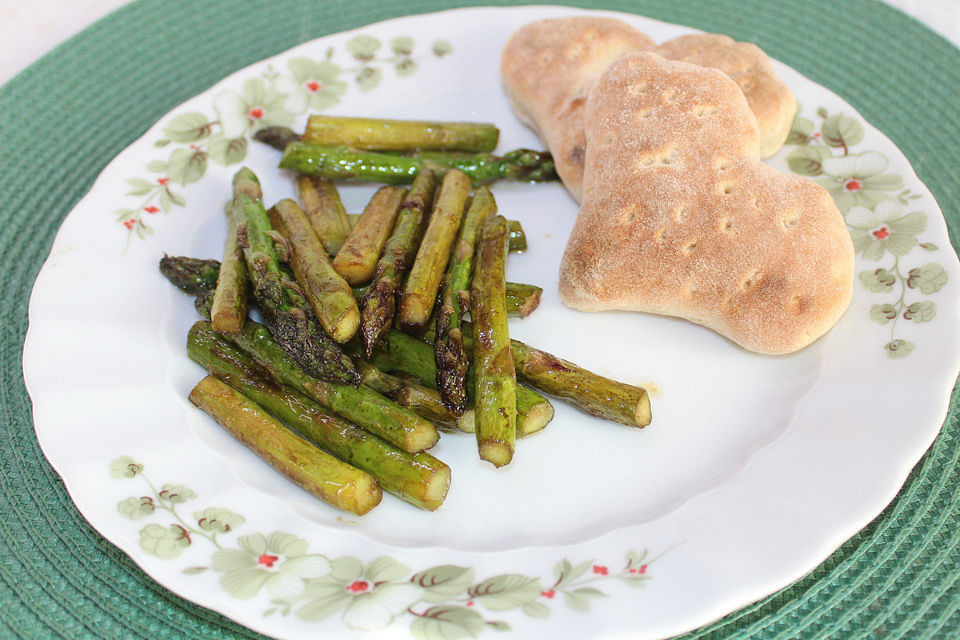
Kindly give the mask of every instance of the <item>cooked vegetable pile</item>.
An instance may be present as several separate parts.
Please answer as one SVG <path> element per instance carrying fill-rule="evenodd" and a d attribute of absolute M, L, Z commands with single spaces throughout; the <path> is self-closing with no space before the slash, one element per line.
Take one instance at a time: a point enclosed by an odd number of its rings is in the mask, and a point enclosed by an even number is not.
<path fill-rule="evenodd" d="M 399 121 L 314 115 L 303 137 L 289 130 L 263 129 L 256 137 L 284 151 L 280 167 L 296 169 L 300 203 L 285 198 L 267 210 L 257 175 L 245 167 L 233 176 L 233 198 L 226 206 L 226 236 L 222 261 L 163 256 L 159 268 L 171 283 L 195 297 L 195 307 L 205 319 L 189 329 L 187 354 L 210 373 L 191 392 L 189 399 L 277 470 L 314 495 L 339 508 L 362 516 L 379 503 L 384 490 L 422 509 L 438 509 L 448 492 L 451 468 L 427 452 L 440 439 L 440 431 L 475 433 L 480 457 L 499 467 L 511 463 L 517 440 L 542 430 L 553 419 L 554 409 L 543 393 L 565 400 L 585 412 L 634 427 L 645 427 L 652 417 L 645 389 L 610 380 L 509 337 L 508 317 L 526 317 L 538 307 L 542 288 L 505 281 L 508 252 L 527 249 L 521 225 L 500 216 L 488 183 L 498 179 L 539 180 L 556 179 L 550 154 L 520 149 L 500 157 L 491 155 L 500 133 L 490 124 Z M 334 182 L 345 179 L 384 182 L 359 217 L 346 214 Z M 252 304 L 259 308 L 263 325 L 247 317 Z"/>

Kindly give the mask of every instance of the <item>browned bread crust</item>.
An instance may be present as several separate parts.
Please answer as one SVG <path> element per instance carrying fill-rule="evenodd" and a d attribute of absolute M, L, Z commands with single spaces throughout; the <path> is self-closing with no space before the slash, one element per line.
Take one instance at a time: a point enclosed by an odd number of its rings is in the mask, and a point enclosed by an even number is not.
<path fill-rule="evenodd" d="M 652 53 L 640 53 L 615 61 L 594 84 L 586 104 L 586 140 L 584 199 L 561 264 L 560 293 L 567 305 L 583 310 L 627 309 L 682 317 L 711 328 L 751 351 L 770 354 L 786 354 L 808 345 L 828 330 L 845 311 L 852 294 L 854 252 L 843 219 L 826 190 L 807 179 L 782 174 L 759 162 L 759 134 L 756 121 L 738 84 L 716 69 L 667 60 Z"/>

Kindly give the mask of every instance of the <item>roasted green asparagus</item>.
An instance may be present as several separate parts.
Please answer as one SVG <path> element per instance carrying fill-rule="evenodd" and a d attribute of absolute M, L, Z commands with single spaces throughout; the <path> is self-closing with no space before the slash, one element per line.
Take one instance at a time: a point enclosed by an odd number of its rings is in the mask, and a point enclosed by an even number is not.
<path fill-rule="evenodd" d="M 403 188 L 385 186 L 378 190 L 365 208 L 363 213 L 348 235 L 333 261 L 333 265 L 337 272 L 353 286 L 368 282 L 372 277 L 384 246 L 392 231 L 406 192 Z"/>
<path fill-rule="evenodd" d="M 416 150 L 439 150 L 477 152 L 489 152 L 496 147 L 499 135 L 497 127 L 491 124 L 455 122 L 435 122 L 398 120 L 322 115 L 311 115 L 302 138 L 306 142 L 322 145 L 342 145 L 358 149 L 399 151 Z"/>
<path fill-rule="evenodd" d="M 296 181 L 303 210 L 315 232 L 330 257 L 336 255 L 350 231 L 351 225 L 335 185 L 321 179 L 308 176 L 298 176 Z"/>

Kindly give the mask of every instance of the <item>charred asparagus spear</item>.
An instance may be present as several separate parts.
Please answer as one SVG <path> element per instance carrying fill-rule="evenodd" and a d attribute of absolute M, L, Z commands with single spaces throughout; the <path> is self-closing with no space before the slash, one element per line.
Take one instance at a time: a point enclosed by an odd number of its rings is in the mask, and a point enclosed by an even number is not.
<path fill-rule="evenodd" d="M 565 400 L 577 408 L 589 414 L 630 426 L 643 427 L 651 422 L 651 409 L 648 395 L 645 389 L 603 377 L 570 362 L 516 340 L 511 340 L 511 349 L 519 380 L 543 392 Z M 469 323 L 464 322 L 465 349 L 471 353 L 474 347 L 473 333 Z M 423 338 L 429 342 L 434 336 L 429 332 Z"/>
<path fill-rule="evenodd" d="M 310 376 L 282 350 L 263 325 L 248 320 L 239 336 L 230 336 L 231 341 L 268 372 L 275 379 L 306 395 L 326 408 L 407 452 L 414 453 L 428 449 L 437 443 L 439 436 L 434 425 L 363 384 L 355 388 L 349 385 L 323 382 Z"/>
<path fill-rule="evenodd" d="M 289 249 L 289 264 L 301 289 L 326 333 L 336 341 L 342 343 L 351 339 L 357 331 L 360 317 L 358 306 L 349 285 L 334 269 L 325 250 L 303 212 L 294 200 L 284 199 L 277 203 L 268 213 L 272 226 L 286 239 Z"/>
<path fill-rule="evenodd" d="M 164 254 L 159 263 L 160 272 L 172 284 L 182 291 L 192 295 L 197 295 L 213 289 L 216 285 L 220 269 L 220 262 L 216 260 L 199 259 L 182 256 L 171 256 Z"/>
<path fill-rule="evenodd" d="M 441 280 L 450 257 L 451 247 L 462 219 L 470 188 L 470 180 L 461 171 L 451 170 L 444 178 L 436 199 L 434 210 L 406 282 L 400 303 L 399 318 L 406 325 L 420 327 L 427 323 L 433 310 Z"/>
<path fill-rule="evenodd" d="M 482 225 L 478 242 L 475 270 L 471 284 L 471 316 L 473 320 L 476 421 L 476 434 L 480 457 L 500 468 L 512 460 L 516 435 L 516 373 L 511 350 L 505 300 L 505 269 L 508 231 L 506 221 L 502 216 L 496 215 L 488 218 Z"/>
<path fill-rule="evenodd" d="M 460 229 L 447 270 L 444 289 L 436 323 L 435 358 L 437 369 L 437 385 L 445 404 L 456 413 L 462 413 L 465 409 L 467 400 L 466 375 L 469 365 L 469 358 L 464 350 L 461 326 L 462 317 L 469 308 L 469 288 L 473 271 L 474 249 L 480 227 L 487 218 L 496 213 L 496 203 L 489 189 L 481 186 L 475 193 Z"/>
<path fill-rule="evenodd" d="M 413 376 L 424 387 L 436 389 L 436 368 L 432 346 L 416 338 L 392 329 L 385 336 L 384 344 L 375 351 L 370 362 L 382 371 L 401 372 Z M 547 399 L 532 389 L 519 385 L 516 390 L 517 400 L 517 436 L 525 437 L 541 430 L 551 421 L 554 415 L 554 408 Z M 472 367 L 467 375 L 468 402 L 473 402 L 475 385 Z M 462 431 L 473 432 L 471 425 L 475 419 L 469 409 L 461 418 L 470 416 L 470 422 L 457 424 Z M 465 324 L 465 346 L 472 352 L 472 328 Z"/>
<path fill-rule="evenodd" d="M 232 435 L 278 471 L 313 495 L 341 509 L 360 515 L 367 513 L 381 501 L 382 491 L 372 476 L 340 460 L 315 446 L 289 430 L 247 397 L 213 376 L 207 376 L 196 385 L 189 397 L 192 402 L 211 416 Z"/>
<path fill-rule="evenodd" d="M 238 242 L 236 217 L 231 203 L 226 206 L 227 231 L 224 247 L 223 261 L 221 263 L 214 293 L 211 301 L 210 316 L 215 330 L 222 333 L 235 334 L 239 332 L 246 318 L 247 312 L 247 298 L 248 280 L 243 251 Z"/>
<path fill-rule="evenodd" d="M 520 222 L 511 219 L 508 223 L 509 236 L 508 237 L 508 243 L 509 251 L 514 252 L 521 252 L 527 250 L 527 242 L 524 230 Z"/>
<path fill-rule="evenodd" d="M 334 268 L 352 285 L 358 285 L 369 281 L 374 273 L 378 259 L 388 238 L 392 231 L 402 202 L 407 192 L 402 188 L 386 186 L 378 190 L 365 208 L 363 213 L 344 242 L 333 261 Z"/>
<path fill-rule="evenodd" d="M 446 408 L 437 391 L 423 386 L 411 376 L 396 375 L 385 373 L 366 361 L 358 361 L 357 365 L 362 377 L 362 384 L 387 397 L 421 417 L 441 427 L 455 429 L 473 434 L 474 428 L 473 410 L 469 410 L 459 417 Z"/>
<path fill-rule="evenodd" d="M 272 335 L 288 354 L 312 375 L 326 381 L 359 384 L 359 376 L 351 361 L 323 331 L 301 291 L 282 274 L 273 242 L 280 237 L 271 227 L 262 203 L 259 182 L 251 170 L 242 167 L 234 176 L 234 194 L 233 207 L 238 219 L 238 234 L 253 287 L 254 295 Z"/>
<path fill-rule="evenodd" d="M 332 183 L 316 178 L 308 176 L 298 176 L 296 180 L 303 210 L 326 251 L 331 256 L 336 255 L 350 231 L 351 226 L 346 212 L 336 188 Z"/>
<path fill-rule="evenodd" d="M 287 127 L 277 126 L 263 127 L 253 134 L 253 138 L 282 152 L 289 143 L 302 140 L 302 136 L 298 133 Z"/>
<path fill-rule="evenodd" d="M 295 141 L 286 145 L 279 167 L 302 174 L 315 176 L 328 180 L 346 180 L 375 182 L 398 185 L 410 184 L 421 169 L 429 168 L 440 174 L 452 169 L 457 169 L 468 175 L 476 186 L 504 179 L 533 182 L 550 181 L 558 179 L 550 153 L 525 149 L 517 149 L 498 156 L 489 153 L 467 154 L 456 152 L 423 152 L 405 155 L 358 150 L 340 146 L 325 146 Z"/>
<path fill-rule="evenodd" d="M 433 510 L 441 504 L 449 486 L 450 470 L 447 465 L 425 452 L 412 455 L 328 412 L 315 402 L 274 380 L 248 356 L 221 336 L 212 331 L 207 323 L 196 323 L 188 334 L 187 348 L 189 356 L 212 374 L 252 400 L 295 432 L 343 461 L 371 474 L 383 489 L 421 508 Z"/>
<path fill-rule="evenodd" d="M 392 326 L 398 295 L 408 268 L 416 255 L 418 245 L 422 236 L 427 214 L 432 203 L 437 184 L 436 173 L 426 168 L 417 175 L 401 206 L 394 229 L 377 264 L 372 281 L 361 301 L 361 334 L 367 356 L 371 354 L 374 346 L 385 332 Z"/>
<path fill-rule="evenodd" d="M 310 115 L 302 140 L 306 142 L 322 145 L 343 145 L 358 149 L 402 151 L 411 150 L 447 150 L 477 152 L 491 152 L 497 145 L 499 130 L 494 125 L 478 123 L 413 121 L 319 115 Z"/>

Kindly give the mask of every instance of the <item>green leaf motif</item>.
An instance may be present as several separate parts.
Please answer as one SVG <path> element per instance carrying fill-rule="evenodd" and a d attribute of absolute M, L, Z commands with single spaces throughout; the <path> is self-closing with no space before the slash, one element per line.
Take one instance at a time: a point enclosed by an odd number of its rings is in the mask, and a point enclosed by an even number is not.
<path fill-rule="evenodd" d="M 362 92 L 369 92 L 378 86 L 382 79 L 382 72 L 379 68 L 365 67 L 355 75 L 355 81 Z"/>
<path fill-rule="evenodd" d="M 179 556 L 185 548 L 192 544 L 189 534 L 182 526 L 173 524 L 166 527 L 156 524 L 150 524 L 143 528 L 140 535 L 140 545 L 145 551 L 162 559 L 171 559 Z"/>
<path fill-rule="evenodd" d="M 354 57 L 359 60 L 369 60 L 373 58 L 381 47 L 381 42 L 377 39 L 370 36 L 361 34 L 353 38 L 347 42 L 346 47 L 347 51 Z"/>
<path fill-rule="evenodd" d="M 150 162 L 145 165 L 147 170 L 154 173 L 163 173 L 167 170 L 168 164 L 165 160 L 155 160 Z"/>
<path fill-rule="evenodd" d="M 928 295 L 938 291 L 947 283 L 948 275 L 941 265 L 934 263 L 929 263 L 920 267 L 912 269 L 908 272 L 907 286 L 913 289 L 918 289 L 923 293 Z"/>
<path fill-rule="evenodd" d="M 828 117 L 828 112 L 823 106 L 817 108 L 816 112 L 817 114 L 820 118 L 824 118 Z"/>
<path fill-rule="evenodd" d="M 935 304 L 931 301 L 920 301 L 909 305 L 903 313 L 903 317 L 908 320 L 911 320 L 917 323 L 929 322 L 936 316 L 936 309 Z"/>
<path fill-rule="evenodd" d="M 389 44 L 392 51 L 399 55 L 409 55 L 413 52 L 414 46 L 414 42 L 413 38 L 406 36 L 400 36 L 390 40 Z"/>
<path fill-rule="evenodd" d="M 788 144 L 805 144 L 815 131 L 815 124 L 810 120 L 801 116 L 798 114 L 795 118 L 786 142 Z"/>
<path fill-rule="evenodd" d="M 411 624 L 411 633 L 420 640 L 459 640 L 465 638 L 476 638 L 484 629 L 486 625 L 482 616 L 474 610 L 465 607 L 444 605 L 432 607 L 426 611 Z"/>
<path fill-rule="evenodd" d="M 180 148 L 173 151 L 166 169 L 169 179 L 184 185 L 195 182 L 201 179 L 205 173 L 207 164 L 207 153 L 199 149 Z"/>
<path fill-rule="evenodd" d="M 522 605 L 522 611 L 529 616 L 535 618 L 546 618 L 550 612 L 549 606 L 539 602 L 531 602 Z"/>
<path fill-rule="evenodd" d="M 207 144 L 207 150 L 211 158 L 219 164 L 225 166 L 241 162 L 246 157 L 247 151 L 247 141 L 245 137 L 230 139 L 225 136 L 221 133 L 217 133 L 211 137 Z"/>
<path fill-rule="evenodd" d="M 914 343 L 900 339 L 896 339 L 889 342 L 885 346 L 885 348 L 888 358 L 893 359 L 903 358 L 909 355 L 915 347 Z"/>
<path fill-rule="evenodd" d="M 928 251 L 934 251 L 938 249 L 938 247 L 935 243 L 929 242 L 924 242 L 919 244 L 920 247 Z"/>
<path fill-rule="evenodd" d="M 146 195 L 153 191 L 157 186 L 156 183 L 142 178 L 131 178 L 126 181 L 130 186 L 131 190 L 127 191 L 127 195 L 136 196 L 141 196 Z"/>
<path fill-rule="evenodd" d="M 877 293 L 891 290 L 896 281 L 896 275 L 884 268 L 879 268 L 874 270 L 861 272 L 859 276 L 862 285 L 869 290 Z"/>
<path fill-rule="evenodd" d="M 161 498 L 176 504 L 185 502 L 190 499 L 195 498 L 196 494 L 190 488 L 177 484 L 165 484 L 158 493 Z"/>
<path fill-rule="evenodd" d="M 448 41 L 443 39 L 439 39 L 434 41 L 432 48 L 433 53 L 438 57 L 442 57 L 452 52 L 453 48 L 451 43 Z"/>
<path fill-rule="evenodd" d="M 486 624 L 488 627 L 493 629 L 497 631 L 507 631 L 511 630 L 510 625 L 504 621 L 499 621 L 495 620 L 493 621 L 487 621 Z"/>
<path fill-rule="evenodd" d="M 822 174 L 822 161 L 832 155 L 829 149 L 823 146 L 817 145 L 809 145 L 791 151 L 786 157 L 788 165 L 791 171 L 799 175 L 815 176 Z"/>
<path fill-rule="evenodd" d="M 122 501 L 118 505 L 118 511 L 125 517 L 134 520 L 138 520 L 151 514 L 155 511 L 155 506 L 152 498 L 148 496 L 130 497 Z"/>
<path fill-rule="evenodd" d="M 848 148 L 862 141 L 864 135 L 864 131 L 863 127 L 859 121 L 852 117 L 844 114 L 835 114 L 826 118 L 823 123 L 821 128 L 822 138 L 825 143 L 833 147 L 844 147 Z"/>
<path fill-rule="evenodd" d="M 137 462 L 128 456 L 121 456 L 110 462 L 110 473 L 113 478 L 132 478 L 143 471 L 143 465 Z"/>
<path fill-rule="evenodd" d="M 594 560 L 587 560 L 573 566 L 568 560 L 564 559 L 555 566 L 556 583 L 556 587 L 562 587 L 575 580 L 586 572 L 592 565 Z"/>
<path fill-rule="evenodd" d="M 440 565 L 418 573 L 411 578 L 411 582 L 421 587 L 424 591 L 422 599 L 428 602 L 445 602 L 463 592 L 473 582 L 473 569 L 452 565 Z"/>
<path fill-rule="evenodd" d="M 196 575 L 204 572 L 209 568 L 202 566 L 194 566 L 188 567 L 181 572 L 186 575 Z"/>
<path fill-rule="evenodd" d="M 540 597 L 542 589 L 538 579 L 528 577 L 518 574 L 505 574 L 490 578 L 476 585 L 469 590 L 469 594 L 488 608 L 495 611 L 503 611 L 517 608 L 527 603 L 535 601 Z"/>
<path fill-rule="evenodd" d="M 870 319 L 881 324 L 885 324 L 896 317 L 898 313 L 896 307 L 890 304 L 875 304 L 871 306 L 870 313 Z"/>
<path fill-rule="evenodd" d="M 165 193 L 169 198 L 170 202 L 174 205 L 182 207 L 186 205 L 186 201 L 183 196 L 172 191 L 168 186 L 164 185 L 164 188 L 161 197 Z"/>
<path fill-rule="evenodd" d="M 405 578 L 410 572 L 409 567 L 399 563 L 392 558 L 386 556 L 382 556 L 375 559 L 368 564 L 364 572 L 365 577 L 371 581 L 376 583 L 381 582 L 394 582 Z"/>
<path fill-rule="evenodd" d="M 193 514 L 200 528 L 205 531 L 212 531 L 220 533 L 226 533 L 239 526 L 245 521 L 244 517 L 227 508 L 217 508 L 211 507 Z"/>
<path fill-rule="evenodd" d="M 164 133 L 168 139 L 174 142 L 183 143 L 195 142 L 204 139 L 210 134 L 211 128 L 211 124 L 203 113 L 192 112 L 178 115 L 171 120 L 164 129 Z"/>
<path fill-rule="evenodd" d="M 409 58 L 404 58 L 396 62 L 395 69 L 396 74 L 400 77 L 410 76 L 416 72 L 418 66 L 416 62 Z"/>

